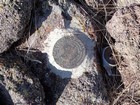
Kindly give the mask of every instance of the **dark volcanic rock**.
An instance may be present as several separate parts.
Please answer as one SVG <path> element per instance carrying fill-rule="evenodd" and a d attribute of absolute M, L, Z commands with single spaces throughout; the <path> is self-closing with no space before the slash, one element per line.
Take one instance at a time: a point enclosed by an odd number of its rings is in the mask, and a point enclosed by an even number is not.
<path fill-rule="evenodd" d="M 32 0 L 4 0 L 0 1 L 0 43 L 1 41 L 0 48 L 0 53 L 2 53 L 2 52 L 7 50 L 13 43 L 22 37 L 23 37 L 25 29 L 25 28 L 28 24 L 30 19 L 32 7 Z"/>

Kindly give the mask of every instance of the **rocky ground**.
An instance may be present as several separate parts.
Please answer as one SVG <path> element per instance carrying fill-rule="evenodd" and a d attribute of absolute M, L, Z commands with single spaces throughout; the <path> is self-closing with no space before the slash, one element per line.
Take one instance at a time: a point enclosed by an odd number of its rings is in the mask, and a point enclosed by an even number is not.
<path fill-rule="evenodd" d="M 107 26 L 106 24 L 107 29 L 111 36 L 112 37 L 115 39 L 115 44 L 114 42 L 113 48 L 119 53 L 115 55 L 118 56 L 121 60 L 121 62 L 118 62 L 118 69 L 121 74 L 125 87 L 127 87 L 126 92 L 131 93 L 133 93 L 134 100 L 137 100 L 137 96 L 138 98 L 140 94 L 139 82 L 140 82 L 139 74 L 140 76 L 140 32 L 140 13 L 140 5 L 136 5 L 136 4 L 128 7 L 117 10 L 110 21 L 108 21 Z M 125 97 L 127 101 L 128 101 L 126 97 Z M 129 95 L 130 97 L 132 96 L 130 95 Z"/>
<path fill-rule="evenodd" d="M 21 1 L 16 0 L 10 1 L 12 0 L 3 0 L 1 1 L 0 2 L 0 32 L 1 33 L 0 40 L 1 43 L 0 48 L 0 53 L 1 53 L 7 50 L 11 45 L 22 37 L 23 37 L 26 31 L 26 28 L 29 23 L 31 15 L 32 6 L 33 4 L 32 0 L 28 1 L 29 0 L 24 1 L 26 0 L 19 0 Z M 26 5 L 26 9 L 25 7 Z"/>
<path fill-rule="evenodd" d="M 4 85 L 5 87 L 8 91 L 14 103 L 14 104 L 19 105 L 24 104 L 28 105 L 29 104 L 34 104 L 41 105 L 43 102 L 43 89 L 40 82 L 38 78 L 35 77 L 25 64 L 21 59 L 19 56 L 8 54 L 5 55 L 0 57 L 0 75 L 1 85 Z M 10 102 L 9 104 L 5 104 L 7 105 L 11 105 Z"/>
<path fill-rule="evenodd" d="M 0 104 L 3 105 L 57 105 L 103 105 L 139 105 L 140 103 L 139 97 L 140 97 L 140 59 L 140 4 L 139 0 L 2 0 L 0 3 L 0 54 Z M 51 70 L 47 65 L 49 53 L 44 50 L 49 45 L 45 42 L 49 35 L 56 29 L 70 30 L 74 30 L 71 32 L 78 32 L 78 34 L 84 33 L 94 43 L 93 48 L 93 59 L 91 63 L 95 67 L 91 70 L 87 68 L 78 78 L 64 78 L 51 72 Z M 107 56 L 113 56 L 117 66 L 114 67 L 111 75 L 107 73 L 102 56 L 103 49 L 109 45 L 113 53 L 111 54 L 107 54 Z M 81 70 L 84 68 L 76 69 L 77 70 Z"/>

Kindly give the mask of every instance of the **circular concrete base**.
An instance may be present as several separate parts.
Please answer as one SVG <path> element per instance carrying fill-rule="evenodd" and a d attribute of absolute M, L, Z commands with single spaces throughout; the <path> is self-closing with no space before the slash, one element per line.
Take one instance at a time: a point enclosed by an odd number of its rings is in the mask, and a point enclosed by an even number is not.
<path fill-rule="evenodd" d="M 44 50 L 43 52 L 48 54 L 47 60 L 48 59 L 47 65 L 51 70 L 51 72 L 56 73 L 54 74 L 58 75 L 62 78 L 76 78 L 80 77 L 83 73 L 83 72 L 90 71 L 93 69 L 94 51 L 95 43 L 84 33 L 70 29 L 56 29 L 50 33 L 44 43 Z M 65 40 L 62 41 L 61 39 L 65 39 Z M 69 39 L 69 38 L 73 38 L 74 39 Z M 67 38 L 67 41 L 66 39 L 64 38 Z M 55 48 L 55 52 L 54 50 Z M 70 40 L 72 41 L 69 41 Z"/>

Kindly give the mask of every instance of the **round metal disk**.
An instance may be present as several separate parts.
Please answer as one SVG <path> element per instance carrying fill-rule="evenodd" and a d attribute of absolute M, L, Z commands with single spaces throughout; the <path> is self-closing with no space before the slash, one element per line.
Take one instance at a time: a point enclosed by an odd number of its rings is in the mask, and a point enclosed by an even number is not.
<path fill-rule="evenodd" d="M 81 40 L 74 36 L 66 36 L 61 38 L 60 38 L 55 44 L 53 48 L 53 56 L 56 63 L 60 66 L 64 68 L 71 69 L 76 67 L 80 65 L 83 61 L 85 57 L 86 53 L 85 47 Z"/>

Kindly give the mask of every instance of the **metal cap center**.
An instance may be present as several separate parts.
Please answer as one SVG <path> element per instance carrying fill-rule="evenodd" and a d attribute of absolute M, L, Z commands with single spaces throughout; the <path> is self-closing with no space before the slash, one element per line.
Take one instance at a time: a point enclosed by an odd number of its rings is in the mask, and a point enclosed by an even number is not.
<path fill-rule="evenodd" d="M 61 38 L 60 38 L 55 44 L 53 48 L 53 56 L 56 63 L 60 66 L 64 68 L 71 69 L 76 67 L 80 65 L 83 61 L 85 57 L 86 53 L 85 47 L 81 40 L 74 36 L 66 36 Z"/>

